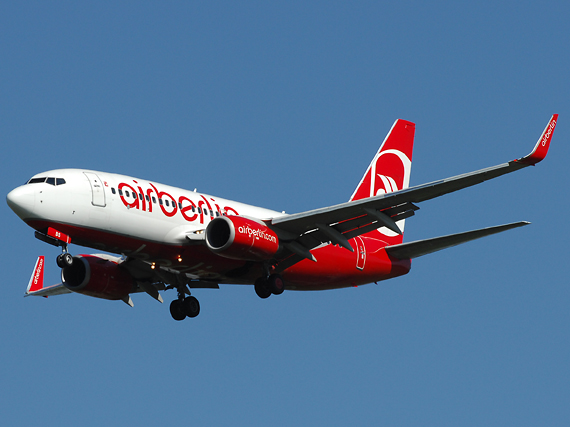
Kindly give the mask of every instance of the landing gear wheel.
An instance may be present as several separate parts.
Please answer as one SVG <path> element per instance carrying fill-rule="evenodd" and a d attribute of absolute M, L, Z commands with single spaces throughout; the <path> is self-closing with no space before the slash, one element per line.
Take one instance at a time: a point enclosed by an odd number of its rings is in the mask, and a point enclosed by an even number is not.
<path fill-rule="evenodd" d="M 270 292 L 275 295 L 280 295 L 285 289 L 285 285 L 282 277 L 278 274 L 273 274 L 268 277 L 267 282 L 267 287 Z"/>
<path fill-rule="evenodd" d="M 56 261 L 57 265 L 61 268 L 63 268 L 70 267 L 73 263 L 73 258 L 71 254 L 66 252 L 61 254 L 57 256 Z"/>
<path fill-rule="evenodd" d="M 184 305 L 183 307 L 184 300 L 173 300 L 170 305 L 170 312 L 174 320 L 180 321 L 185 319 L 186 318 L 186 314 L 184 310 Z"/>
<path fill-rule="evenodd" d="M 186 316 L 190 318 L 193 318 L 197 316 L 200 312 L 200 306 L 198 300 L 194 297 L 190 296 L 190 297 L 185 298 L 182 303 L 183 310 Z"/>
<path fill-rule="evenodd" d="M 260 278 L 255 281 L 254 288 L 256 293 L 260 298 L 264 299 L 268 298 L 271 294 L 271 292 L 268 288 L 266 279 Z"/>

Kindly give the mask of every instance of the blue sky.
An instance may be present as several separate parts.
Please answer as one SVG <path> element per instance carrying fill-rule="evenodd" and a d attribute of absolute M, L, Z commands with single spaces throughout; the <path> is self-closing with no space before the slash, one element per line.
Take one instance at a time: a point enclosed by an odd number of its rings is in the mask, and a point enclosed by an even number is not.
<path fill-rule="evenodd" d="M 288 2 L 282 4 L 247 2 L 6 2 L 0 5 L 0 126 L 2 190 L 3 195 L 38 172 L 67 166 L 123 173 L 291 213 L 346 202 L 394 120 L 400 117 L 417 123 L 411 185 L 502 163 L 529 153 L 552 113 L 561 114 L 549 155 L 542 164 L 426 203 L 406 225 L 407 241 L 526 219 L 533 225 L 417 259 L 408 276 L 373 285 L 327 292 L 290 292 L 261 301 L 249 286 L 195 291 L 203 309 L 198 319 L 174 322 L 167 307 L 174 294 L 165 293 L 163 306 L 144 294 L 132 297 L 136 307 L 77 295 L 48 298 L 22 298 L 37 255 L 47 255 L 46 282 L 58 283 L 57 250 L 43 243 L 5 206 L 0 211 L 3 228 L 3 294 L 0 303 L 1 370 L 0 414 L 5 425 L 168 425 L 172 424 L 273 426 L 310 425 L 481 426 L 565 425 L 570 417 L 568 242 L 567 164 L 570 108 L 567 2 L 498 1 L 490 2 Z M 73 253 L 89 253 L 88 249 L 73 246 Z"/>

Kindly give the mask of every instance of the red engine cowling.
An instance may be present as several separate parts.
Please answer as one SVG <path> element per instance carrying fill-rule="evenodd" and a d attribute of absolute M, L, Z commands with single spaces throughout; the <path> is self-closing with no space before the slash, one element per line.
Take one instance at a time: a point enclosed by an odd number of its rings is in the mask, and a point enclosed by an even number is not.
<path fill-rule="evenodd" d="M 134 290 L 134 281 L 131 275 L 119 266 L 116 262 L 92 255 L 81 255 L 73 258 L 73 265 L 62 269 L 62 282 L 66 288 L 72 291 L 90 296 L 111 300 L 117 300 L 122 299 Z"/>
<path fill-rule="evenodd" d="M 257 261 L 269 260 L 273 257 L 279 248 L 279 241 L 277 235 L 268 227 L 253 220 L 238 216 L 222 216 L 214 219 L 207 227 L 205 232 L 206 242 L 209 249 L 223 257 L 240 260 Z"/>

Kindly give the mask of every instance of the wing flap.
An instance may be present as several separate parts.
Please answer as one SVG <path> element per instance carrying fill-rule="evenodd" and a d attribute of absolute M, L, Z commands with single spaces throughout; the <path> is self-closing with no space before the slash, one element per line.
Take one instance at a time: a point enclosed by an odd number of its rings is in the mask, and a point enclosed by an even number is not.
<path fill-rule="evenodd" d="M 531 223 L 524 221 L 464 232 L 445 236 L 422 240 L 391 246 L 385 248 L 386 252 L 392 257 L 400 259 L 408 259 L 415 258 L 477 239 L 527 225 Z"/>

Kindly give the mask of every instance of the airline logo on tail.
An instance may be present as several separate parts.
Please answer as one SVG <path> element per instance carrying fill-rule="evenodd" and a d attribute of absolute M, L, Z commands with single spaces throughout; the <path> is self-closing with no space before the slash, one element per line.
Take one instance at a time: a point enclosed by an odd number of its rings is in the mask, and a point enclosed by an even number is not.
<path fill-rule="evenodd" d="M 402 120 L 397 120 L 372 161 L 358 186 L 351 198 L 351 201 L 363 199 L 400 190 L 409 187 L 409 182 L 410 178 L 415 127 L 414 123 Z"/>
<path fill-rule="evenodd" d="M 397 120 L 393 126 L 367 170 L 350 200 L 353 201 L 398 191 L 409 187 L 415 129 L 415 123 L 403 120 Z M 402 236 L 383 227 L 378 230 L 383 236 L 391 238 L 390 244 L 402 243 Z M 404 219 L 397 223 L 399 228 L 403 231 Z"/>
<path fill-rule="evenodd" d="M 374 170 L 371 174 L 372 177 L 370 189 L 370 197 L 382 194 L 389 193 L 400 190 L 409 186 L 409 180 L 411 169 L 411 160 L 401 151 L 394 149 L 389 149 L 380 152 L 377 156 L 374 166 Z M 388 154 L 397 156 L 398 160 L 395 160 L 393 156 L 383 157 Z M 377 173 L 375 171 L 381 171 L 389 175 Z"/>

